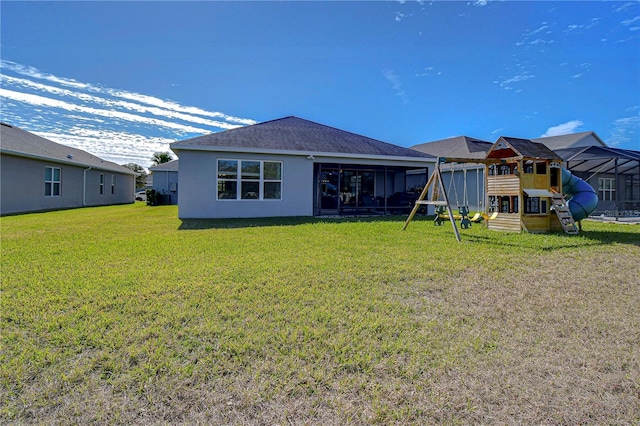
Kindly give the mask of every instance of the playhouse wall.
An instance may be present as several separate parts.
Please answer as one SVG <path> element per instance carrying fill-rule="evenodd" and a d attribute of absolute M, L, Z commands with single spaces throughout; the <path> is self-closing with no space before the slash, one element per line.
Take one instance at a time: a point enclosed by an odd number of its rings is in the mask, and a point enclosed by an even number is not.
<path fill-rule="evenodd" d="M 522 188 L 537 189 L 549 189 L 549 178 L 545 175 L 525 174 L 521 175 Z"/>
<path fill-rule="evenodd" d="M 550 217 L 550 222 L 549 229 L 552 231 L 563 231 L 563 229 L 559 219 L 556 214 L 551 214 Z"/>
<path fill-rule="evenodd" d="M 487 180 L 487 195 L 519 195 L 520 191 L 520 182 L 517 176 L 489 176 Z"/>
<path fill-rule="evenodd" d="M 518 232 L 521 231 L 520 214 L 499 213 L 497 217 L 488 221 L 488 228 L 493 230 Z"/>
<path fill-rule="evenodd" d="M 554 223 L 555 221 L 561 230 L 561 227 L 556 215 L 547 214 L 545 215 L 524 215 L 522 218 L 522 222 L 526 228 L 528 232 L 535 233 L 541 232 L 539 233 L 547 232 L 551 229 L 553 229 Z M 554 222 L 554 218 L 556 219 Z"/>

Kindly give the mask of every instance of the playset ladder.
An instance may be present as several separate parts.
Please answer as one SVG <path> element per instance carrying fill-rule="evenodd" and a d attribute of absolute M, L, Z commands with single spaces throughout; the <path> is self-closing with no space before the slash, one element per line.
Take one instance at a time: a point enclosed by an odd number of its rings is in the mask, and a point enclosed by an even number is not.
<path fill-rule="evenodd" d="M 560 221 L 562 227 L 565 233 L 574 235 L 579 233 L 578 229 L 569 208 L 564 199 L 562 194 L 558 193 L 554 193 L 551 200 L 554 210 Z"/>
<path fill-rule="evenodd" d="M 438 163 L 419 197 L 415 202 L 415 204 L 402 229 L 405 230 L 410 222 L 416 214 L 421 205 L 427 205 L 446 206 L 450 221 L 452 225 L 457 241 L 460 242 L 461 240 L 454 216 L 448 201 L 447 194 L 442 182 L 442 177 L 440 169 L 440 164 Z M 432 196 L 430 200 L 424 200 L 427 197 L 428 191 L 431 186 L 433 186 Z"/>

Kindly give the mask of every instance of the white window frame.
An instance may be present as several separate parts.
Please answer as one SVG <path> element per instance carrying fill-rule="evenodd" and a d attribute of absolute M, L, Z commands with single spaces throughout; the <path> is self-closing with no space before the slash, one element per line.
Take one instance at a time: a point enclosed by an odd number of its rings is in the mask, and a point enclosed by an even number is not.
<path fill-rule="evenodd" d="M 615 178 L 598 178 L 598 193 L 600 200 L 605 201 L 616 201 L 615 194 L 616 190 L 615 185 Z"/>
<path fill-rule="evenodd" d="M 104 195 L 104 174 L 101 173 L 99 176 L 99 195 Z"/>
<path fill-rule="evenodd" d="M 218 158 L 216 162 L 216 200 L 221 201 L 282 201 L 282 185 L 283 165 L 282 161 L 273 160 L 241 159 Z M 221 178 L 219 172 L 220 161 L 236 162 L 237 165 L 235 178 Z M 247 163 L 259 163 L 259 175 L 258 179 L 243 179 L 242 174 L 242 162 Z M 235 198 L 220 198 L 220 194 L 218 187 L 221 182 L 236 182 L 236 191 Z M 258 183 L 258 193 L 256 198 L 242 198 L 242 182 L 253 182 Z M 279 164 L 280 172 L 280 179 L 265 179 L 264 167 L 266 163 L 275 163 Z M 279 198 L 265 198 L 265 184 L 276 183 L 280 184 Z"/>
<path fill-rule="evenodd" d="M 61 168 L 59 167 L 45 166 L 45 196 L 56 197 L 61 196 Z M 56 180 L 56 171 L 57 170 L 58 177 Z M 55 189 L 57 187 L 57 195 Z M 48 171 L 50 170 L 50 176 Z"/>
<path fill-rule="evenodd" d="M 116 183 L 116 175 L 112 175 L 111 182 L 111 195 L 115 195 Z"/>

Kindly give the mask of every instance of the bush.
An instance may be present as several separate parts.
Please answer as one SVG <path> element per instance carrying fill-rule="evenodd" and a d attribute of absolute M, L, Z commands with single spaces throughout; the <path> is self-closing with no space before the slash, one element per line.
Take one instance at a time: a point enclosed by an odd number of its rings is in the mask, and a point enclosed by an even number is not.
<path fill-rule="evenodd" d="M 155 206 L 159 205 L 159 195 L 156 190 L 152 189 L 148 189 L 146 192 L 146 201 L 147 205 L 151 206 Z"/>

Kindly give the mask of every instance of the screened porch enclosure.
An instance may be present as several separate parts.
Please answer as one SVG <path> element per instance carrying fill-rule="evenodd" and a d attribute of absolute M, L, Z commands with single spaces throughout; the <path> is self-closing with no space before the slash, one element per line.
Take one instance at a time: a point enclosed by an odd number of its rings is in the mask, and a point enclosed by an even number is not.
<path fill-rule="evenodd" d="M 400 214 L 409 212 L 427 181 L 428 175 L 428 168 L 417 168 L 393 166 L 372 166 L 345 164 L 322 163 L 315 166 L 314 177 L 316 181 L 314 199 L 314 211 L 316 215 L 353 214 Z"/>

